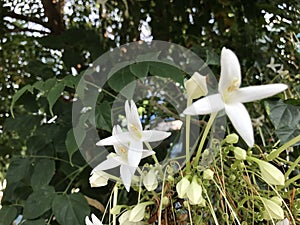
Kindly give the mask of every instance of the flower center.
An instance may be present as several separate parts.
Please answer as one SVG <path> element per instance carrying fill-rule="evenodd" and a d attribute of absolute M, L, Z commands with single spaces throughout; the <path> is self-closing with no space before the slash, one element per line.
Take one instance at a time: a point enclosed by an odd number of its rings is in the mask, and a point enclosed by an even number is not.
<path fill-rule="evenodd" d="M 239 89 L 239 79 L 235 78 L 236 79 L 233 79 L 231 83 L 226 89 L 223 93 L 223 96 L 222 97 L 224 102 L 227 103 L 230 101 L 230 94 L 235 91 Z"/>
<path fill-rule="evenodd" d="M 226 92 L 232 92 L 238 89 L 239 89 L 239 81 L 236 77 L 232 82 L 231 85 L 228 86 L 226 90 Z"/>
<path fill-rule="evenodd" d="M 130 124 L 130 128 L 133 133 L 134 134 L 136 138 L 141 139 L 142 137 L 142 133 L 141 132 L 134 124 Z"/>

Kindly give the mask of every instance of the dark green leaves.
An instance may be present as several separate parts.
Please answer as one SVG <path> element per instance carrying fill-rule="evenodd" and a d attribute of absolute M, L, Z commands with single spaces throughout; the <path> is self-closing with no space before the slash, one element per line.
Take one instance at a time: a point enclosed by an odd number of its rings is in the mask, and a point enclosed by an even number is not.
<path fill-rule="evenodd" d="M 3 206 L 0 211 L 0 225 L 11 225 L 13 221 L 17 216 L 17 209 L 15 207 L 7 206 Z"/>
<path fill-rule="evenodd" d="M 30 166 L 30 162 L 28 158 L 15 158 L 10 164 L 6 177 L 8 183 L 13 183 L 21 181 L 24 178 L 28 175 L 29 170 Z"/>
<path fill-rule="evenodd" d="M 23 212 L 24 218 L 30 219 L 34 219 L 37 218 L 43 214 L 50 209 L 51 209 L 52 201 L 55 195 L 55 192 L 54 187 L 50 186 L 44 186 L 39 189 L 35 191 L 29 196 L 25 202 Z"/>
<path fill-rule="evenodd" d="M 300 105 L 295 102 L 298 105 L 288 104 L 290 103 L 285 103 L 282 101 L 267 101 L 266 104 L 266 109 L 269 116 L 275 128 L 275 132 L 282 144 L 283 144 L 288 141 L 297 136 L 300 135 L 300 126 L 299 128 L 300 120 Z M 299 146 L 300 143 L 295 144 Z"/>
<path fill-rule="evenodd" d="M 48 185 L 50 182 L 55 172 L 55 164 L 54 160 L 46 159 L 41 159 L 36 162 L 31 178 L 31 184 L 33 188 L 38 188 L 44 185 Z"/>
<path fill-rule="evenodd" d="M 54 198 L 52 206 L 53 212 L 59 224 L 66 225 L 80 225 L 84 224 L 84 222 L 85 216 L 89 215 L 90 212 L 89 207 L 86 200 L 83 196 L 83 195 L 79 193 L 74 193 L 76 194 L 66 195 L 61 195 L 57 196 Z"/>
<path fill-rule="evenodd" d="M 96 122 L 96 127 L 107 131 L 111 132 L 112 128 L 111 115 L 111 108 L 110 104 L 106 101 L 96 106 L 96 114 L 95 118 Z"/>

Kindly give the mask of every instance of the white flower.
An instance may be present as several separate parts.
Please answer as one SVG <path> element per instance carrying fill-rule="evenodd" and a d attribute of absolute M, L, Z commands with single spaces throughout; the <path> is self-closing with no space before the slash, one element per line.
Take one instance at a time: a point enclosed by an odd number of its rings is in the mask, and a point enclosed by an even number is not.
<path fill-rule="evenodd" d="M 196 205 L 201 203 L 203 198 L 202 195 L 202 188 L 200 184 L 198 183 L 197 179 L 198 179 L 196 175 L 195 175 L 192 180 L 192 181 L 189 186 L 186 192 L 186 194 L 188 198 L 191 205 Z"/>
<path fill-rule="evenodd" d="M 261 198 L 264 206 L 265 207 L 265 211 L 263 212 L 264 216 L 264 218 L 268 220 L 273 219 L 279 219 L 283 220 L 284 218 L 284 212 L 282 208 L 277 204 L 271 200 L 269 200 L 265 198 Z"/>
<path fill-rule="evenodd" d="M 176 190 L 178 194 L 179 199 L 180 198 L 184 198 L 186 195 L 187 190 L 190 184 L 190 182 L 187 177 L 183 177 L 177 184 L 176 186 Z"/>
<path fill-rule="evenodd" d="M 145 223 L 141 221 L 137 222 L 133 222 L 129 220 L 130 215 L 132 211 L 133 210 L 129 210 L 125 212 L 119 217 L 119 221 L 120 225 L 144 225 Z"/>
<path fill-rule="evenodd" d="M 236 130 L 245 141 L 251 148 L 254 144 L 254 139 L 253 130 L 250 117 L 246 109 L 242 103 L 244 103 L 269 97 L 283 91 L 288 87 L 284 84 L 273 84 L 240 88 L 241 80 L 241 71 L 239 62 L 237 57 L 230 49 L 223 48 L 221 54 L 221 74 L 218 89 L 219 93 L 208 96 L 197 101 L 185 109 L 184 113 L 191 115 L 202 115 L 220 111 L 220 110 L 224 109 Z"/>
<path fill-rule="evenodd" d="M 129 143 L 128 158 L 129 166 L 130 164 L 133 168 L 138 166 L 143 155 L 143 142 L 147 142 L 160 141 L 168 137 L 172 133 L 163 131 L 151 130 L 142 130 L 142 126 L 137 109 L 135 104 L 131 99 L 131 107 L 128 101 L 125 102 L 125 110 L 127 122 L 127 127 L 129 132 L 125 132 L 114 134 L 110 137 L 103 139 L 95 144 L 99 146 L 110 145 L 114 145 L 117 143 L 121 143 L 125 144 Z"/>
<path fill-rule="evenodd" d="M 106 160 L 101 163 L 96 167 L 94 169 L 92 172 L 93 173 L 98 171 L 107 170 L 115 167 L 120 166 L 120 173 L 122 181 L 127 191 L 129 191 L 131 182 L 131 180 L 134 174 L 136 169 L 129 161 L 129 145 L 128 145 L 115 141 L 113 145 L 116 153 L 111 153 L 108 155 Z M 113 127 L 112 136 L 110 137 L 121 136 L 123 133 L 121 127 L 117 125 Z M 142 154 L 141 158 L 144 158 L 156 153 L 153 151 L 145 150 L 141 150 L 141 154 Z"/>
<path fill-rule="evenodd" d="M 108 182 L 108 177 L 106 173 L 102 171 L 92 171 L 91 175 L 89 179 L 89 180 L 91 187 L 97 187 L 106 186 Z"/>
<path fill-rule="evenodd" d="M 145 175 L 143 179 L 143 183 L 148 191 L 152 191 L 155 190 L 158 186 L 157 174 L 156 173 L 155 168 L 151 168 L 149 172 Z"/>
<path fill-rule="evenodd" d="M 187 92 L 187 97 L 191 99 L 196 99 L 206 95 L 208 91 L 207 88 L 206 80 L 206 76 L 201 75 L 197 72 L 195 72 L 191 78 L 187 80 L 184 84 Z"/>
<path fill-rule="evenodd" d="M 93 214 L 90 216 L 92 217 L 92 221 L 90 220 L 88 216 L 86 216 L 85 220 L 85 224 L 88 225 L 103 225 L 101 221 Z"/>
<path fill-rule="evenodd" d="M 290 224 L 288 219 L 286 217 L 285 219 L 276 223 L 276 225 L 289 225 Z"/>
<path fill-rule="evenodd" d="M 275 62 L 274 57 L 271 57 L 270 62 L 271 63 L 267 64 L 267 67 L 271 69 L 275 72 L 277 71 L 276 67 L 279 67 L 283 64 L 275 64 Z"/>

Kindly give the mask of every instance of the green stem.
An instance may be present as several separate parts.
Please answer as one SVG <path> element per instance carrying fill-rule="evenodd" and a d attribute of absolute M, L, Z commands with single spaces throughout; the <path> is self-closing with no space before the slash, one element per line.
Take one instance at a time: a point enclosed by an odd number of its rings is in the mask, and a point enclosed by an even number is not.
<path fill-rule="evenodd" d="M 292 183 L 299 179 L 300 179 L 300 174 L 299 174 L 294 177 L 290 179 L 285 182 L 285 187 L 287 187 Z"/>
<path fill-rule="evenodd" d="M 117 204 L 118 196 L 118 183 L 116 183 L 113 190 L 113 206 L 114 208 Z M 113 225 L 116 225 L 117 224 L 116 220 L 116 216 L 118 215 L 114 214 L 113 215 Z"/>
<path fill-rule="evenodd" d="M 163 179 L 163 172 L 159 162 L 155 154 L 153 154 L 152 157 L 155 163 L 155 165 L 157 165 L 159 169 L 160 174 L 162 177 Z M 153 151 L 152 147 L 151 146 L 148 142 L 144 142 L 149 151 Z"/>
<path fill-rule="evenodd" d="M 295 144 L 300 141 L 300 135 L 299 135 L 294 138 L 290 140 L 283 145 L 279 148 L 274 150 L 267 156 L 267 160 L 270 161 L 274 160 L 275 158 L 279 156 L 280 152 L 281 153 L 289 147 Z"/>
<path fill-rule="evenodd" d="M 287 179 L 290 174 L 295 168 L 299 163 L 300 161 L 300 154 L 298 157 L 292 164 L 288 170 L 285 174 L 284 177 L 285 175 L 285 179 Z"/>
<path fill-rule="evenodd" d="M 217 112 L 213 112 L 215 113 L 212 113 L 206 126 L 202 137 L 198 148 L 194 163 L 194 167 L 197 167 L 199 163 L 199 161 L 201 154 L 205 141 L 207 138 L 209 131 L 210 130 L 217 115 Z"/>
<path fill-rule="evenodd" d="M 190 172 L 191 165 L 190 162 L 190 149 L 189 151 L 190 143 L 190 125 L 191 117 L 190 115 L 186 115 L 186 171 L 188 175 Z M 192 103 L 192 99 L 190 98 L 188 98 L 187 103 L 187 107 L 191 105 Z"/>

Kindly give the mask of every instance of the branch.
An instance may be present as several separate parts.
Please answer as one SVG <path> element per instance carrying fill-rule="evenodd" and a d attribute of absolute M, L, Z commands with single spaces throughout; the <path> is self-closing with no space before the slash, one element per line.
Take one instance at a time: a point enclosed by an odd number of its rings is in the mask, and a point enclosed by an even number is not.
<path fill-rule="evenodd" d="M 24 15 L 18 14 L 14 12 L 10 11 L 6 11 L 3 16 L 5 17 L 6 16 L 17 19 L 26 21 L 27 22 L 31 22 L 42 25 L 43 26 L 46 28 L 50 29 L 51 31 L 51 28 L 49 24 L 45 22 L 38 18 L 30 17 Z"/>

